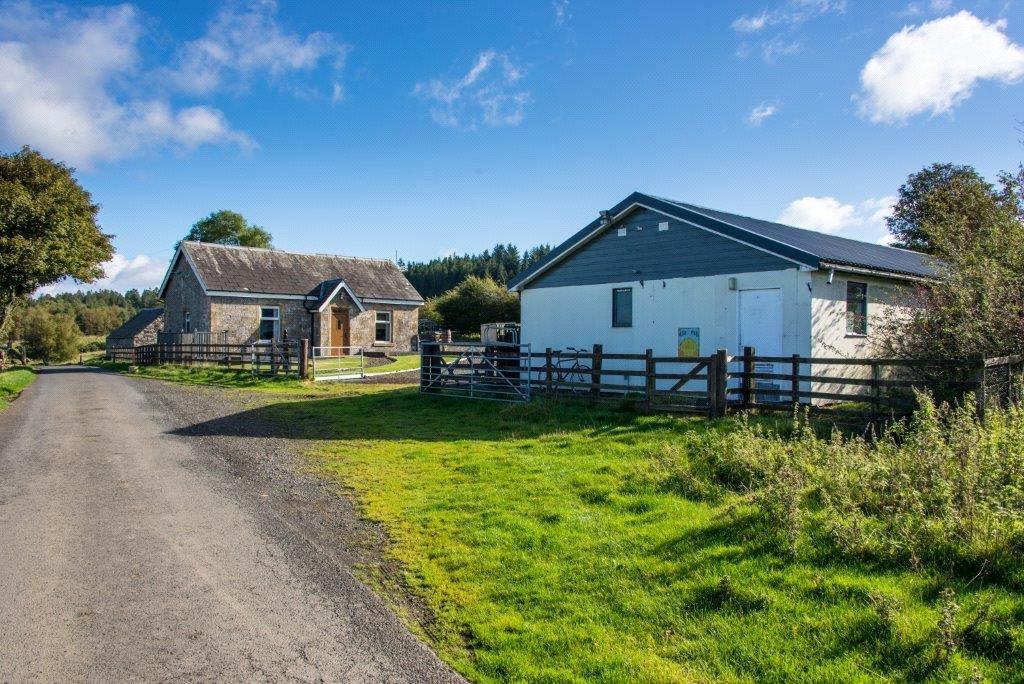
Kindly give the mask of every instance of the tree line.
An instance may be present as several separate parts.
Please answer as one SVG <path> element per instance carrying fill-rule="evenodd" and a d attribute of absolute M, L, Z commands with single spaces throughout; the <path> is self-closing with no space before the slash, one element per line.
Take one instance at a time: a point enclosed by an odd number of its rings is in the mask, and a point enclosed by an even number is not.
<path fill-rule="evenodd" d="M 489 279 L 502 286 L 506 285 L 510 279 L 547 255 L 551 250 L 550 245 L 541 245 L 522 252 L 514 244 L 499 244 L 479 254 L 452 255 L 423 262 L 398 262 L 410 282 L 424 298 L 429 299 L 450 291 L 471 276 L 483 279 Z"/>

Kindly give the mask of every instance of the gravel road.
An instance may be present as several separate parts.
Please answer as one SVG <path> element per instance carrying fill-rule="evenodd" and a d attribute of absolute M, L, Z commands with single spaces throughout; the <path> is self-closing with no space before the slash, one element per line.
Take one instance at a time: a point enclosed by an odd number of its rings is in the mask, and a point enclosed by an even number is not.
<path fill-rule="evenodd" d="M 255 396 L 125 377 L 78 367 L 45 369 L 37 381 L 0 417 L 0 681 L 229 680 L 368 681 L 462 681 L 404 627 L 383 601 L 354 577 L 353 568 L 369 565 L 388 573 L 379 556 L 383 535 L 353 511 L 347 499 L 304 471 L 296 455 L 302 443 L 291 436 L 222 428 L 245 410 L 239 401 L 269 401 Z M 416 605 L 401 606 L 415 617 Z"/>

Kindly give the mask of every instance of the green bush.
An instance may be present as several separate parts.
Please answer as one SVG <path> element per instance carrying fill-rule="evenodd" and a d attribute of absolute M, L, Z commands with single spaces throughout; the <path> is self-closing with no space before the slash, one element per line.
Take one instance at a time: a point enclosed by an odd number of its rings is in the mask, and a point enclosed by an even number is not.
<path fill-rule="evenodd" d="M 428 302 L 423 315 L 436 321 L 440 320 L 444 326 L 460 334 L 479 334 L 481 325 L 485 323 L 519 321 L 519 303 L 518 296 L 489 278 L 470 276 L 455 288 Z"/>
<path fill-rule="evenodd" d="M 80 333 L 75 323 L 74 318 L 66 314 L 51 314 L 39 308 L 30 308 L 25 313 L 20 322 L 21 333 L 29 356 L 47 363 L 63 361 L 73 357 L 78 351 L 78 341 Z"/>

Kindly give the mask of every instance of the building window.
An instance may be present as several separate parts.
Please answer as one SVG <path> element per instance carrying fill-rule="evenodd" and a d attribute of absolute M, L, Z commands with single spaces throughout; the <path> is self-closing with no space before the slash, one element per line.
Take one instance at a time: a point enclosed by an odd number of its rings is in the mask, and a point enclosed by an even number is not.
<path fill-rule="evenodd" d="M 846 299 L 846 333 L 852 335 L 866 335 L 868 330 L 867 319 L 868 315 L 867 284 L 858 282 L 848 281 Z"/>
<path fill-rule="evenodd" d="M 632 288 L 617 288 L 613 290 L 612 315 L 612 323 L 613 327 L 632 327 Z"/>
<path fill-rule="evenodd" d="M 392 342 L 392 313 L 387 311 L 376 311 L 375 336 L 375 342 Z"/>
<path fill-rule="evenodd" d="M 185 309 L 183 313 L 182 328 L 182 333 L 191 333 L 192 329 L 190 311 Z"/>
<path fill-rule="evenodd" d="M 278 341 L 280 337 L 280 311 L 278 307 L 261 307 L 260 312 L 259 341 Z"/>
<path fill-rule="evenodd" d="M 623 227 L 617 229 L 617 235 L 620 237 L 625 237 L 627 234 L 627 228 Z"/>

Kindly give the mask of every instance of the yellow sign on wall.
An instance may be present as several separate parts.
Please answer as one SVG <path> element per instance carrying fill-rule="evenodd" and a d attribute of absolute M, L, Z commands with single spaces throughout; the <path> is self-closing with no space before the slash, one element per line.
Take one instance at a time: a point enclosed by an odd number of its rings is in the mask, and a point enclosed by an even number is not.
<path fill-rule="evenodd" d="M 692 327 L 686 328 L 678 328 L 677 354 L 679 358 L 700 357 L 700 328 Z"/>

